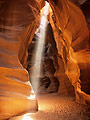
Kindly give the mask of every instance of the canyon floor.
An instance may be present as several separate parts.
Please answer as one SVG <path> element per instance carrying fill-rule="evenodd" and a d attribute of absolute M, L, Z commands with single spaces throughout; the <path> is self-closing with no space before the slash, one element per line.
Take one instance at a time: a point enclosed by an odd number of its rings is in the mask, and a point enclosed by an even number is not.
<path fill-rule="evenodd" d="M 39 94 L 38 96 L 38 100 L 39 108 L 38 112 L 30 114 L 28 113 L 29 114 L 25 114 L 21 116 L 17 116 L 10 119 L 8 120 L 90 120 L 90 106 L 83 105 L 76 102 L 75 103 L 75 98 L 70 96 L 61 96 L 57 94 Z"/>

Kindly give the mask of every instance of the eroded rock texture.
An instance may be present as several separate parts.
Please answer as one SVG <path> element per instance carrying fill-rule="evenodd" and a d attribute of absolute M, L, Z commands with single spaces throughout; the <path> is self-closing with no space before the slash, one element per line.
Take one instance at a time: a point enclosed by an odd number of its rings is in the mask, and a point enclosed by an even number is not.
<path fill-rule="evenodd" d="M 58 54 L 55 41 L 54 38 L 53 32 L 51 27 L 50 23 L 47 24 L 46 35 L 45 40 L 45 44 L 43 49 L 44 49 L 42 58 L 41 63 L 41 72 L 40 76 L 35 75 L 35 76 L 40 78 L 40 85 L 38 91 L 40 93 L 55 92 L 59 91 L 58 90 L 58 86 L 59 86 L 58 80 L 54 75 L 55 72 L 58 67 L 59 67 L 58 64 L 57 58 Z M 28 54 L 29 52 L 28 57 L 27 64 L 28 68 L 26 69 L 28 69 L 30 76 L 30 80 L 31 78 L 31 73 L 32 69 L 34 69 L 35 62 L 34 64 L 33 61 L 33 54 L 35 54 L 35 47 L 38 41 L 40 35 L 39 31 L 40 31 L 38 27 L 38 32 L 36 32 L 33 39 L 28 48 Z M 32 79 L 31 82 L 32 84 Z"/>
<path fill-rule="evenodd" d="M 28 73 L 23 67 L 23 66 L 26 67 L 27 51 L 27 47 L 29 43 L 32 38 L 36 28 L 37 28 L 39 19 L 39 10 L 41 9 L 41 5 L 42 1 L 31 0 L 27 1 L 29 0 L 0 0 L 0 120 L 3 119 L 5 119 L 24 112 L 27 111 L 37 110 L 37 103 L 36 99 L 32 100 L 27 99 L 28 96 L 32 95 L 31 90 L 32 90 L 31 86 L 26 83 L 29 81 L 28 77 Z"/>
<path fill-rule="evenodd" d="M 30 95 L 31 95 L 31 90 L 32 90 L 31 86 L 27 84 L 28 80 L 29 80 L 27 71 L 23 68 L 27 68 L 27 55 L 28 57 L 27 47 L 30 43 L 39 24 L 40 19 L 39 18 L 39 14 L 41 7 L 45 4 L 43 4 L 42 0 L 0 0 L 0 119 L 5 119 L 28 110 L 36 110 L 37 108 L 36 100 L 31 101 L 26 98 Z M 56 70 L 56 71 L 53 76 L 58 78 L 59 82 L 60 82 L 59 89 L 59 93 L 66 94 L 71 94 L 73 95 L 75 90 L 76 100 L 81 103 L 90 104 L 90 52 L 89 39 L 90 21 L 88 11 L 85 6 L 89 7 L 90 2 L 89 1 L 81 3 L 82 0 L 75 1 L 80 5 L 76 4 L 81 7 L 80 8 L 75 5 L 68 0 L 48 0 L 53 11 L 53 12 L 54 13 L 50 12 L 50 17 L 49 21 L 51 25 L 52 26 L 58 52 L 58 62 L 53 63 Z M 79 9 L 82 8 L 83 12 Z M 54 58 L 56 54 L 53 54 Z M 48 60 L 47 60 L 47 66 L 48 64 Z M 58 63 L 58 65 L 55 64 Z M 87 19 L 87 24 L 86 22 Z M 88 27 L 87 25 L 88 22 Z M 12 109 L 13 106 L 13 111 Z"/>
<path fill-rule="evenodd" d="M 90 95 L 89 97 L 90 91 L 90 70 L 90 57 L 89 40 L 89 32 L 85 18 L 81 10 L 76 6 L 72 3 L 67 0 L 58 0 L 57 2 L 53 0 L 49 0 L 51 6 L 55 16 L 56 17 L 54 21 L 52 20 L 52 14 L 51 14 L 50 21 L 51 25 L 52 25 L 56 41 L 57 46 L 59 55 L 60 55 L 63 60 L 64 65 L 65 73 L 71 82 L 74 87 L 76 96 L 76 100 L 79 102 L 85 103 L 89 103 L 90 105 Z M 57 70 L 56 76 L 57 76 L 59 72 Z M 56 31 L 58 32 L 55 32 Z"/>

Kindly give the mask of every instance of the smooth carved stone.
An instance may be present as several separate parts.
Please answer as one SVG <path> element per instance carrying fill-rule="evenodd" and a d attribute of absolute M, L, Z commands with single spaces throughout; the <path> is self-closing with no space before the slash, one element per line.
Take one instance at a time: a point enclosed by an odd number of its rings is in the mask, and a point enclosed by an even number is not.
<path fill-rule="evenodd" d="M 90 104 L 90 98 L 88 94 L 90 94 L 89 88 L 90 86 L 90 82 L 89 78 L 90 70 L 89 63 L 90 65 L 90 55 L 89 36 L 89 32 L 86 21 L 85 17 L 79 7 L 75 6 L 72 2 L 65 0 L 58 0 L 58 4 L 56 4 L 50 0 L 49 0 L 50 4 L 56 18 L 56 22 L 54 23 L 51 16 L 50 18 L 50 22 L 52 26 L 58 50 L 59 55 L 61 56 L 64 64 L 65 72 L 65 73 L 71 82 L 74 87 L 77 101 L 86 104 Z M 58 30 L 61 30 L 61 33 L 59 34 Z M 54 74 L 57 75 L 57 72 Z M 51 15 L 52 16 L 52 12 Z M 88 87 L 85 87 L 86 86 Z"/>
<path fill-rule="evenodd" d="M 31 90 L 32 90 L 31 86 L 26 84 L 29 80 L 27 71 L 23 68 L 27 68 L 27 55 L 28 57 L 27 47 L 30 43 L 32 39 L 36 29 L 38 27 L 40 20 L 40 16 L 39 15 L 40 9 L 44 6 L 44 2 L 41 0 L 17 0 L 19 1 L 13 0 L 0 0 L 0 107 L 0 119 L 6 119 L 29 110 L 31 111 L 33 110 L 37 110 L 37 101 L 36 99 L 32 101 L 26 98 L 30 95 L 31 95 Z M 63 94 L 66 93 L 70 93 L 70 91 L 72 91 L 72 95 L 75 89 L 76 100 L 81 103 L 90 104 L 90 90 L 89 92 L 90 84 L 89 76 L 90 72 L 90 59 L 89 32 L 88 28 L 90 25 L 89 24 L 88 14 L 85 11 L 86 18 L 88 23 L 88 27 L 85 18 L 81 10 L 76 6 L 72 3 L 66 0 L 59 0 L 57 1 L 53 0 L 48 0 L 53 11 L 55 16 L 54 23 L 52 22 L 54 21 L 49 20 L 52 26 L 56 43 L 58 51 L 59 57 L 61 58 L 58 58 L 59 67 L 58 69 L 57 64 L 54 63 L 56 69 L 56 73 L 54 75 L 58 77 L 59 81 L 61 82 L 61 86 L 59 86 L 59 92 L 62 92 L 62 88 L 64 88 Z M 71 83 L 72 84 L 69 83 L 68 79 L 68 77 Z M 82 10 L 84 11 L 83 7 L 82 5 Z M 62 79 L 60 75 L 64 77 Z M 60 63 L 62 60 L 62 64 Z M 73 91 L 73 87 L 74 85 L 74 89 Z M 12 109 L 13 106 L 13 111 Z"/>
<path fill-rule="evenodd" d="M 29 82 L 28 72 L 22 67 L 26 67 L 27 53 L 27 47 L 29 43 L 30 43 L 36 28 L 38 27 L 39 17 L 39 13 L 41 8 L 41 4 L 43 5 L 41 0 L 37 2 L 36 0 L 31 1 L 31 0 L 27 1 L 29 0 L 1 0 L 0 3 L 0 120 L 3 119 L 7 119 L 18 114 L 21 114 L 28 111 L 30 112 L 35 111 L 38 109 L 36 97 L 34 100 L 30 99 L 26 99 L 31 95 L 33 95 L 32 92 L 32 88 L 30 84 L 27 84 L 28 80 Z M 31 40 L 30 38 L 31 36 Z"/>

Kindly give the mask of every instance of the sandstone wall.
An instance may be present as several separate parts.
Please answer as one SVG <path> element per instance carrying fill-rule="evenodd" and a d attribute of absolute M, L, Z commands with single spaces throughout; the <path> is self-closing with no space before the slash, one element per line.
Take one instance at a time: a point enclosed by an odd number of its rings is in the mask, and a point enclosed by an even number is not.
<path fill-rule="evenodd" d="M 64 64 L 65 72 L 71 82 L 74 87 L 76 96 L 76 100 L 79 102 L 86 103 L 90 104 L 90 95 L 89 97 L 90 91 L 89 92 L 90 84 L 90 76 L 89 78 L 90 72 L 89 73 L 90 66 L 89 68 L 90 62 L 90 58 L 89 41 L 89 32 L 85 18 L 81 10 L 76 6 L 72 3 L 67 0 L 59 0 L 57 1 L 53 0 L 49 0 L 50 4 L 51 7 L 55 15 L 56 19 L 55 23 L 54 23 L 57 29 L 56 41 L 58 50 L 58 52 L 61 56 L 63 60 Z M 59 31 L 61 31 L 61 34 L 59 34 Z M 86 83 L 86 87 L 84 87 L 85 85 Z"/>
<path fill-rule="evenodd" d="M 65 51 L 63 53 L 63 46 L 65 50 L 65 48 L 66 47 L 64 47 L 62 42 L 60 38 L 61 31 L 60 31 L 56 25 L 56 20 L 55 16 L 52 12 L 52 10 L 50 10 L 51 12 L 50 11 L 50 16 L 49 20 L 51 25 L 53 29 L 54 37 L 57 45 L 58 51 L 57 60 L 58 58 L 58 63 L 59 67 L 55 69 L 57 70 L 56 71 L 54 75 L 57 79 L 58 77 L 59 82 L 59 86 L 58 93 L 61 95 L 66 95 L 71 96 L 75 95 L 74 87 L 73 86 L 70 81 L 65 72 L 65 67 L 64 63 L 66 59 L 67 62 L 66 57 L 65 53 L 66 55 Z M 64 59 L 65 57 L 65 60 Z"/>
<path fill-rule="evenodd" d="M 27 47 L 31 41 L 33 37 L 35 31 L 38 26 L 39 18 L 39 14 L 40 10 L 43 5 L 42 0 L 36 1 L 38 0 L 1 0 L 0 3 L 0 119 L 5 119 L 28 110 L 36 110 L 37 108 L 37 103 L 36 99 L 32 101 L 27 99 L 28 96 L 32 94 L 31 91 L 32 90 L 31 86 L 27 84 L 28 80 L 29 80 L 27 71 L 23 68 L 26 68 L 26 62 L 28 54 L 27 53 Z M 56 23 L 54 23 L 55 30 L 54 33 L 59 55 L 58 58 L 58 62 L 61 67 L 62 68 L 57 69 L 55 76 L 57 76 L 61 83 L 61 86 L 64 86 L 64 88 L 59 87 L 59 92 L 70 94 L 71 90 L 73 95 L 74 91 L 75 88 L 76 99 L 78 102 L 90 104 L 90 90 L 89 92 L 90 84 L 90 60 L 89 37 L 89 31 L 86 22 L 85 18 L 81 10 L 73 4 L 67 0 L 49 0 L 50 6 L 51 6 L 56 18 Z M 53 25 L 52 20 L 51 24 L 54 31 Z M 72 84 L 74 86 L 74 90 L 72 86 Z M 62 92 L 62 89 L 64 89 L 64 91 Z M 68 90 L 69 87 L 69 92 Z M 12 109 L 13 106 L 13 111 Z"/>
<path fill-rule="evenodd" d="M 41 0 L 37 2 L 36 0 L 11 0 L 0 0 L 0 120 L 2 119 L 6 119 L 15 115 L 22 113 L 26 111 L 30 111 L 37 110 L 37 104 L 36 97 L 34 100 L 30 100 L 26 98 L 34 93 L 30 92 L 32 91 L 31 85 L 26 83 L 29 81 L 28 75 L 28 72 L 23 68 L 26 67 L 27 52 L 27 47 L 30 42 L 32 38 L 38 23 L 39 19 L 39 10 L 41 9 L 41 5 L 42 1 Z"/>

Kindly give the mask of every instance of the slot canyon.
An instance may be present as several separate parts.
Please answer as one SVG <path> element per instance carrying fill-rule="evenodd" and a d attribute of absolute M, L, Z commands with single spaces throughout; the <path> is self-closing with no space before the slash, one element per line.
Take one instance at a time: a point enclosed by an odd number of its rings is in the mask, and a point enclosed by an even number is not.
<path fill-rule="evenodd" d="M 0 0 L 0 120 L 90 120 L 90 0 L 29 0 Z"/>

